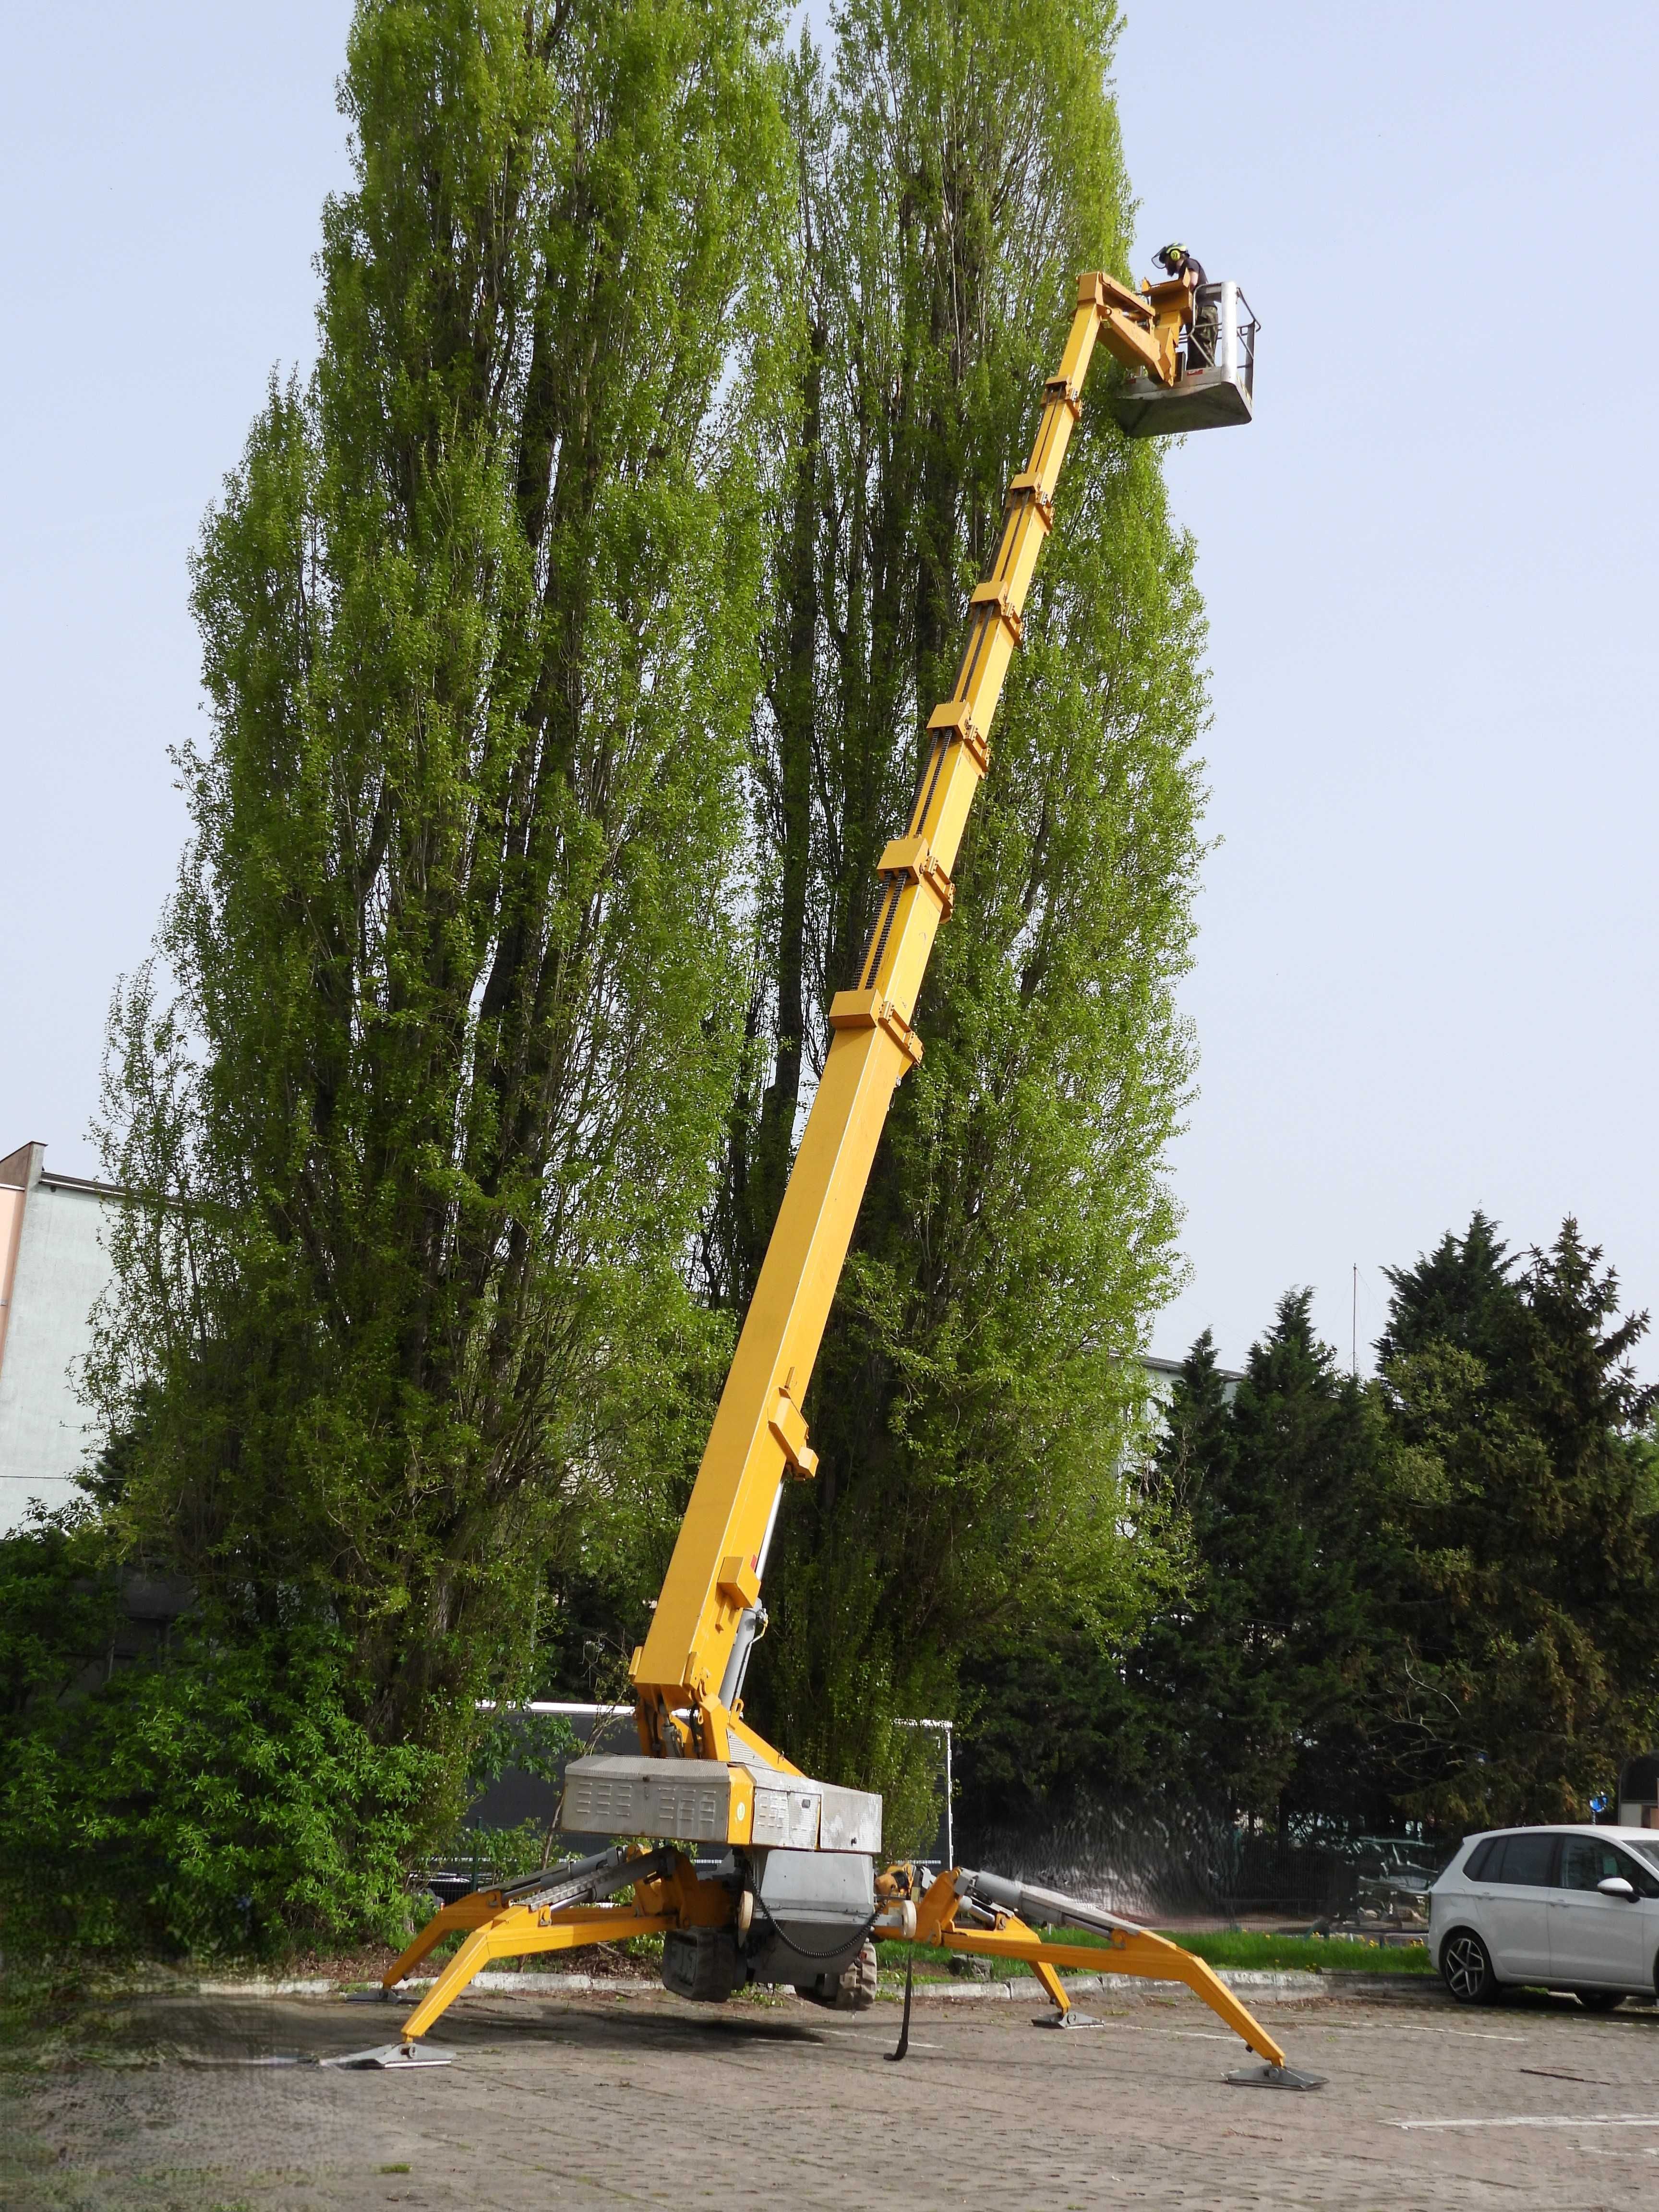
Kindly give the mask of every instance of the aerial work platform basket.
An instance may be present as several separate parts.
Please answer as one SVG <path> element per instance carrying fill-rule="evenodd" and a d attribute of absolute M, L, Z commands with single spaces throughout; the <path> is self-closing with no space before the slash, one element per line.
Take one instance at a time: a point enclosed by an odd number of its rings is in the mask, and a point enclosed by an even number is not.
<path fill-rule="evenodd" d="M 1133 374 L 1110 401 L 1115 419 L 1129 437 L 1163 436 L 1186 431 L 1247 423 L 1252 420 L 1255 349 L 1258 324 L 1237 284 L 1229 281 L 1200 286 L 1194 295 L 1193 321 L 1185 332 L 1177 380 L 1166 385 L 1148 374 Z"/>

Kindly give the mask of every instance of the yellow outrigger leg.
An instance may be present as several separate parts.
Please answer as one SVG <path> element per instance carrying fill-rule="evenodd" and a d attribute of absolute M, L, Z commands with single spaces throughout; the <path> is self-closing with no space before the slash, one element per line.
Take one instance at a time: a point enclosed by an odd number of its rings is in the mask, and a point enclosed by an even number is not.
<path fill-rule="evenodd" d="M 1097 1908 L 1002 1878 L 953 1869 L 939 1874 L 917 1905 L 915 1939 L 969 1955 L 1018 1961 L 1030 1966 L 1063 2020 L 1072 2005 L 1056 1969 L 1111 1973 L 1184 1984 L 1273 2070 L 1288 2072 L 1285 2051 L 1205 1961 L 1175 1943 Z M 1020 1916 L 1025 1911 L 1052 1925 L 1071 1923 L 1103 1937 L 1103 1943 L 1069 1944 L 1041 1935 Z"/>
<path fill-rule="evenodd" d="M 641 1850 L 616 1847 L 593 1857 L 463 1897 L 440 1910 L 382 1975 L 381 1996 L 391 1999 L 398 1986 L 447 1936 L 463 1931 L 465 1939 L 403 2025 L 401 2040 L 406 2048 L 423 2035 L 492 1959 L 567 1951 L 708 1923 L 710 1909 L 730 1908 L 729 1893 L 719 1886 L 701 1882 L 690 1862 L 673 1847 Z M 606 1902 L 617 1890 L 634 1888 L 631 1902 Z"/>
<path fill-rule="evenodd" d="M 1062 2021 L 1073 2008 L 1058 1970 L 1109 1972 L 1184 1984 L 1265 2063 L 1261 2078 L 1285 2087 L 1315 2087 L 1316 2079 L 1289 2069 L 1284 2050 L 1206 1963 L 1180 1946 L 1091 1905 L 994 1875 L 952 1868 L 939 1874 L 915 1903 L 903 1893 L 913 1887 L 909 1869 L 894 1869 L 878 1881 L 881 1911 L 872 1932 L 881 1941 L 915 1941 L 966 1954 L 1029 1965 Z M 700 1876 L 690 1859 L 673 1846 L 647 1850 L 617 1847 L 588 1860 L 469 1895 L 441 1909 L 385 1972 L 381 1993 L 386 1999 L 444 1937 L 459 1931 L 465 1940 L 404 2022 L 399 2043 L 407 2053 L 492 1959 L 562 1952 L 677 1929 L 727 1926 L 739 1905 L 728 1882 Z M 1049 1926 L 1075 1924 L 1105 1940 L 1086 1944 L 1056 1941 L 1030 1923 L 1025 1913 Z M 607 1900 L 624 1887 L 634 1893 L 629 1903 Z"/>

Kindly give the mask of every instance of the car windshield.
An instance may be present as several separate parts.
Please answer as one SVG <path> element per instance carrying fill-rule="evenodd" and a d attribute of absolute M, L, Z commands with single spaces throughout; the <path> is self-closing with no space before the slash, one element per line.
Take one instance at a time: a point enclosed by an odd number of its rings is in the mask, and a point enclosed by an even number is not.
<path fill-rule="evenodd" d="M 1650 1842 L 1629 1843 L 1626 1845 L 1654 1866 L 1659 1867 L 1659 1839 Z"/>

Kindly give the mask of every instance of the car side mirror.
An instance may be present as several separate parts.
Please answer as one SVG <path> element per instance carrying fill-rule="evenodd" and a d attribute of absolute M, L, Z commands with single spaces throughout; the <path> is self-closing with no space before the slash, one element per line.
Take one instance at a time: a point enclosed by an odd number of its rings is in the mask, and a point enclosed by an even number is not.
<path fill-rule="evenodd" d="M 1626 1878 L 1616 1875 L 1604 1879 L 1598 1882 L 1597 1888 L 1601 1894 L 1627 1901 L 1634 1901 L 1636 1894 L 1633 1886 Z"/>

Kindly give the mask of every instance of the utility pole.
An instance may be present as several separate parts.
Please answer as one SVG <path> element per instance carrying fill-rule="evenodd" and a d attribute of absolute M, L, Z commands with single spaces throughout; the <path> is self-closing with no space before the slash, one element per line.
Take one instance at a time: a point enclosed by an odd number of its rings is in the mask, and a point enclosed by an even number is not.
<path fill-rule="evenodd" d="M 1357 1380 L 1357 1312 L 1358 1293 L 1358 1265 L 1354 1262 L 1352 1271 L 1352 1285 L 1351 1335 L 1351 1371 Z"/>

